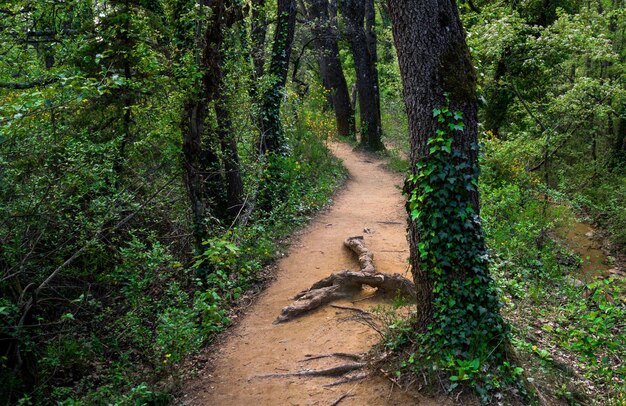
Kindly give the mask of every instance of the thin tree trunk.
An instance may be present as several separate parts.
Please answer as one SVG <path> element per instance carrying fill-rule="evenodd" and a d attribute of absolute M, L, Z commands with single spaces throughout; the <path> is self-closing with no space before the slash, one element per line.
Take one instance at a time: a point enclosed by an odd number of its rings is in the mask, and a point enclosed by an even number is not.
<path fill-rule="evenodd" d="M 615 167 L 616 166 L 626 161 L 626 104 L 623 104 L 621 109 L 619 112 L 620 114 L 618 119 L 616 132 L 616 136 L 613 149 L 613 157 L 612 161 Z"/>
<path fill-rule="evenodd" d="M 226 103 L 223 87 L 222 57 L 220 51 L 223 41 L 223 30 L 241 17 L 241 11 L 220 0 L 206 3 L 211 9 L 211 16 L 204 31 L 197 30 L 196 46 L 203 50 L 197 61 L 203 74 L 200 83 L 196 84 L 185 106 L 181 127 L 183 135 L 183 150 L 185 181 L 192 209 L 194 237 L 198 248 L 206 237 L 206 221 L 209 214 L 216 218 L 223 220 L 233 218 L 240 211 L 243 189 L 236 143 L 233 137 L 232 124 Z M 217 120 L 217 129 L 207 133 L 205 122 L 208 116 L 208 107 L 213 102 Z M 217 153 L 216 148 L 221 148 L 224 169 Z"/>
<path fill-rule="evenodd" d="M 261 78 L 264 72 L 265 54 L 265 47 L 267 28 L 267 20 L 265 16 L 265 0 L 252 0 L 251 17 L 251 25 L 252 55 L 255 77 L 257 79 Z"/>
<path fill-rule="evenodd" d="M 371 150 L 383 150 L 381 136 L 380 110 L 377 95 L 377 87 L 376 78 L 373 74 L 376 68 L 369 48 L 364 26 L 366 4 L 361 0 L 347 0 L 342 3 L 342 13 L 346 23 L 347 37 L 353 54 L 357 79 L 360 122 L 361 144 L 364 148 Z"/>
<path fill-rule="evenodd" d="M 244 187 L 240 169 L 240 162 L 238 153 L 237 142 L 233 135 L 233 127 L 230 113 L 224 104 L 223 94 L 221 94 L 215 107 L 216 115 L 218 119 L 218 134 L 222 156 L 226 187 L 226 211 L 228 220 L 234 219 L 241 210 L 243 204 L 242 199 Z"/>
<path fill-rule="evenodd" d="M 327 0 L 311 0 L 310 16 L 313 21 L 313 33 L 316 38 L 315 42 L 318 52 L 318 57 L 320 72 L 325 89 L 329 91 L 336 118 L 337 131 L 342 137 L 354 136 L 356 131 L 355 126 L 354 111 L 351 104 L 350 97 L 339 55 L 339 48 L 337 40 L 336 14 L 332 14 Z"/>
<path fill-rule="evenodd" d="M 192 227 L 196 245 L 200 246 L 205 236 L 204 220 L 205 214 L 205 202 L 203 190 L 204 178 L 201 164 L 202 148 L 202 135 L 204 131 L 204 123 L 207 113 L 206 102 L 197 96 L 191 98 L 185 105 L 181 125 L 181 130 L 183 137 L 182 149 L 183 153 L 183 163 L 185 183 L 190 202 L 192 213 Z"/>
<path fill-rule="evenodd" d="M 484 124 L 486 129 L 491 131 L 496 137 L 500 138 L 500 130 L 507 116 L 509 106 L 514 98 L 514 94 L 509 88 L 507 84 L 500 84 L 500 81 L 505 78 L 508 72 L 508 67 L 507 62 L 511 55 L 511 48 L 507 46 L 502 52 L 497 63 L 491 88 L 488 91 L 488 103 L 484 110 Z"/>
<path fill-rule="evenodd" d="M 206 183 L 206 196 L 212 200 L 213 215 L 220 219 L 231 220 L 239 211 L 241 207 L 243 187 L 239 166 L 239 160 L 236 141 L 233 136 L 232 123 L 229 110 L 226 106 L 226 99 L 224 91 L 224 77 L 222 69 L 222 59 L 221 50 L 224 39 L 224 30 L 243 17 L 241 11 L 228 1 L 215 1 L 212 5 L 212 17 L 205 35 L 205 45 L 202 62 L 204 72 L 203 81 L 207 102 L 213 102 L 217 121 L 217 127 L 214 134 L 209 134 L 207 149 L 216 148 L 218 143 L 221 150 L 223 162 L 224 179 Z M 209 173 L 209 177 L 222 177 L 222 165 L 217 165 L 211 165 L 207 167 L 210 171 L 214 166 L 216 173 Z M 226 192 L 224 197 L 224 187 Z"/>
<path fill-rule="evenodd" d="M 382 136 L 382 124 L 380 98 L 380 92 L 378 70 L 378 58 L 377 45 L 375 3 L 374 5 L 374 0 L 365 0 L 365 32 L 368 50 L 370 58 L 370 64 L 371 74 L 374 85 L 374 93 L 376 106 L 375 107 L 377 114 L 377 122 L 379 123 L 381 136 Z"/>
<path fill-rule="evenodd" d="M 276 31 L 274 37 L 271 61 L 268 73 L 272 81 L 272 85 L 265 93 L 263 97 L 261 117 L 262 125 L 262 133 L 260 147 L 262 153 L 282 153 L 284 148 L 284 136 L 280 118 L 280 109 L 287 78 L 288 69 L 295 29 L 296 15 L 296 7 L 295 0 L 278 0 Z"/>

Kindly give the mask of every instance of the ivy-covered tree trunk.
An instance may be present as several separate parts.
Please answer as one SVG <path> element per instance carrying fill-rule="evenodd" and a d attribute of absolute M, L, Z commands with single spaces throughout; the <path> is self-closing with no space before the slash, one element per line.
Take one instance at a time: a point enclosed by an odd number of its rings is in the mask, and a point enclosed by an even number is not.
<path fill-rule="evenodd" d="M 380 119 L 380 109 L 378 93 L 378 87 L 375 62 L 371 54 L 364 26 L 366 6 L 364 0 L 347 0 L 342 2 L 341 11 L 346 23 L 346 33 L 353 54 L 356 73 L 356 81 L 358 92 L 361 140 L 361 145 L 368 150 L 380 150 L 384 148 L 382 141 L 382 129 Z"/>
<path fill-rule="evenodd" d="M 280 118 L 280 109 L 286 82 L 296 22 L 296 7 L 295 0 L 278 0 L 276 29 L 273 42 L 271 58 L 268 74 L 270 76 L 272 85 L 263 95 L 261 110 L 262 131 L 260 147 L 262 153 L 282 153 L 284 148 L 284 136 Z"/>
<path fill-rule="evenodd" d="M 310 14 L 313 24 L 313 33 L 316 38 L 315 42 L 319 55 L 318 59 L 323 86 L 329 91 L 335 113 L 338 134 L 345 137 L 354 136 L 355 132 L 355 118 L 345 77 L 339 56 L 338 36 L 336 24 L 336 9 L 332 8 L 329 10 L 329 0 L 311 0 Z"/>
<path fill-rule="evenodd" d="M 409 224 L 410 258 L 414 280 L 417 286 L 418 318 L 416 324 L 417 332 L 432 338 L 430 343 L 440 347 L 442 357 L 457 352 L 463 357 L 486 357 L 488 351 L 497 349 L 506 333 L 506 327 L 500 316 L 498 299 L 491 285 L 485 244 L 479 218 L 479 197 L 477 187 L 478 162 L 476 77 L 455 2 L 431 0 L 389 0 L 389 9 L 402 79 L 409 129 L 412 174 L 407 181 L 405 189 L 409 196 L 410 220 Z"/>

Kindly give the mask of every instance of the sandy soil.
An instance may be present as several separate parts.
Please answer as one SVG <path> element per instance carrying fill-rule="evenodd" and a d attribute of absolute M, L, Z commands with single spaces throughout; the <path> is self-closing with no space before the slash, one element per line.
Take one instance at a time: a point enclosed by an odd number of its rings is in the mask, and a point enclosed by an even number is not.
<path fill-rule="evenodd" d="M 212 350 L 210 367 L 200 373 L 197 379 L 186 386 L 184 404 L 225 406 L 234 405 L 330 405 L 343 394 L 350 392 L 350 396 L 341 401 L 341 405 L 436 405 L 440 403 L 404 393 L 384 378 L 374 377 L 358 383 L 351 383 L 332 388 L 322 386 L 336 379 L 310 377 L 260 378 L 261 375 L 292 372 L 312 368 L 328 367 L 342 362 L 332 359 L 322 359 L 307 363 L 301 362 L 306 355 L 334 352 L 366 352 L 380 337 L 370 328 L 352 321 L 342 321 L 345 311 L 327 306 L 286 324 L 276 325 L 272 324 L 282 308 L 290 303 L 293 295 L 333 272 L 344 269 L 358 269 L 358 264 L 350 251 L 342 245 L 347 236 L 364 235 L 366 244 L 373 250 L 377 271 L 406 273 L 408 252 L 405 217 L 401 192 L 402 177 L 384 170 L 382 161 L 354 152 L 350 146 L 343 144 L 332 144 L 331 150 L 343 160 L 350 174 L 350 178 L 329 209 L 314 220 L 295 241 L 286 257 L 279 261 L 277 278 L 246 313 L 218 348 Z M 375 298 L 355 302 L 343 301 L 336 304 L 368 308 L 380 302 Z M 363 292 L 362 296 L 368 296 L 372 292 Z"/>

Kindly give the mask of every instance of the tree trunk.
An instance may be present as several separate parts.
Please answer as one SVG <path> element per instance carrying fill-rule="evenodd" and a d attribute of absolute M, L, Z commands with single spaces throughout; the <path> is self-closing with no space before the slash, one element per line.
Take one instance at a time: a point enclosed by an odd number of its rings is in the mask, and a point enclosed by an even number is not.
<path fill-rule="evenodd" d="M 400 68 L 409 127 L 411 168 L 414 174 L 419 160 L 429 155 L 428 139 L 437 131 L 438 123 L 433 114 L 434 109 L 444 107 L 447 103 L 444 93 L 448 92 L 450 110 L 462 112 L 466 131 L 454 131 L 453 149 L 467 156 L 472 164 L 477 162 L 477 152 L 476 148 L 478 127 L 477 122 L 476 77 L 467 46 L 455 2 L 451 0 L 389 0 L 389 9 Z M 417 300 L 419 311 L 418 328 L 424 329 L 433 317 L 433 276 L 421 269 L 419 245 L 421 239 L 414 221 L 410 221 L 409 234 L 412 271 L 418 294 Z M 467 195 L 471 205 L 478 215 L 479 204 L 477 190 Z M 451 270 L 451 272 L 464 272 L 461 270 Z"/>
<path fill-rule="evenodd" d="M 507 117 L 508 108 L 514 98 L 514 94 L 509 88 L 507 84 L 500 84 L 500 81 L 505 78 L 508 72 L 507 62 L 511 56 L 511 48 L 507 46 L 502 52 L 497 62 L 492 85 L 487 90 L 488 96 L 487 104 L 484 110 L 484 122 L 485 128 L 493 133 L 495 137 L 500 138 L 500 130 Z"/>
<path fill-rule="evenodd" d="M 380 108 L 377 93 L 378 87 L 375 63 L 372 56 L 364 27 L 366 4 L 361 0 L 347 0 L 342 3 L 342 13 L 346 23 L 346 33 L 353 54 L 357 79 L 358 97 L 360 113 L 360 119 L 361 145 L 368 150 L 382 150 L 383 146 L 381 138 L 382 132 L 380 120 Z"/>
<path fill-rule="evenodd" d="M 280 109 L 287 77 L 289 63 L 295 29 L 296 15 L 296 9 L 295 0 L 278 0 L 277 19 L 270 66 L 268 72 L 273 83 L 263 96 L 261 117 L 262 125 L 262 133 L 260 147 L 262 153 L 282 153 L 284 148 L 284 136 L 280 118 Z"/>
<path fill-rule="evenodd" d="M 315 42 L 318 52 L 319 67 L 323 85 L 329 92 L 335 113 L 338 134 L 345 137 L 354 136 L 356 131 L 355 126 L 354 111 L 351 104 L 347 85 L 339 56 L 339 49 L 337 41 L 336 14 L 336 9 L 334 9 L 335 15 L 330 13 L 328 0 L 311 0 L 310 16 L 313 21 L 313 33 L 316 38 Z"/>
<path fill-rule="evenodd" d="M 183 135 L 183 152 L 185 176 L 185 182 L 190 200 L 193 218 L 193 230 L 197 246 L 200 247 L 202 240 L 206 238 L 206 218 L 208 214 L 223 220 L 229 220 L 237 214 L 241 207 L 243 184 L 241 177 L 236 142 L 232 135 L 232 123 L 225 102 L 221 50 L 224 29 L 242 16 L 239 9 L 231 8 L 226 2 L 219 0 L 206 3 L 211 9 L 211 16 L 201 37 L 196 38 L 196 46 L 201 47 L 202 54 L 197 61 L 203 74 L 200 83 L 196 84 L 185 105 L 181 128 Z M 212 102 L 217 120 L 217 129 L 207 133 L 205 122 L 208 116 L 208 109 Z M 216 149 L 221 147 L 222 163 Z"/>
<path fill-rule="evenodd" d="M 365 32 L 368 50 L 370 57 L 370 64 L 371 74 L 374 85 L 374 92 L 377 115 L 377 122 L 379 123 L 381 135 L 382 133 L 382 122 L 380 106 L 380 94 L 378 70 L 377 68 L 378 64 L 377 41 L 375 16 L 376 18 L 374 0 L 365 0 Z"/>
<path fill-rule="evenodd" d="M 209 177 L 222 177 L 222 169 L 225 177 L 219 181 L 207 183 L 205 192 L 208 199 L 213 199 L 212 203 L 213 215 L 219 219 L 230 220 L 236 216 L 241 207 L 243 187 L 239 166 L 239 160 L 236 141 L 233 136 L 232 125 L 224 91 L 224 77 L 222 69 L 222 59 L 221 50 L 224 38 L 224 30 L 243 17 L 241 10 L 237 8 L 228 1 L 214 1 L 211 5 L 212 10 L 211 19 L 205 35 L 205 46 L 201 63 L 204 71 L 203 82 L 206 99 L 209 103 L 213 102 L 217 123 L 217 127 L 214 133 L 209 133 L 206 149 L 217 148 L 218 144 L 222 155 L 223 165 L 210 163 L 206 168 L 210 171 L 214 165 L 216 173 L 209 173 Z"/>
<path fill-rule="evenodd" d="M 613 151 L 613 157 L 612 161 L 614 167 L 626 161 L 626 104 L 623 104 L 619 112 L 620 114 L 618 120 L 616 134 Z"/>
<path fill-rule="evenodd" d="M 206 235 L 204 224 L 205 212 L 206 206 L 204 192 L 204 171 L 202 170 L 201 157 L 203 156 L 202 139 L 202 135 L 204 131 L 204 123 L 207 113 L 206 101 L 201 99 L 199 95 L 194 95 L 186 102 L 181 123 L 181 130 L 183 137 L 182 147 L 183 157 L 184 179 L 191 206 L 192 214 L 193 233 L 198 248 Z"/>
<path fill-rule="evenodd" d="M 267 28 L 267 20 L 265 16 L 265 0 L 252 0 L 251 19 L 251 23 L 252 55 L 255 77 L 257 80 L 262 77 L 264 72 L 265 52 L 265 44 Z"/>

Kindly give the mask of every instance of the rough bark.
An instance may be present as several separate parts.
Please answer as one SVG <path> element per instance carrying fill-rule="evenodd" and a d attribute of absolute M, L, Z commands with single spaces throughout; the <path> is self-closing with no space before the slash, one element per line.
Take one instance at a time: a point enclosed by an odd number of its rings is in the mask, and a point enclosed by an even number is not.
<path fill-rule="evenodd" d="M 345 21 L 347 38 L 353 55 L 356 71 L 358 94 L 361 138 L 361 145 L 365 148 L 371 150 L 383 150 L 382 135 L 382 129 L 380 119 L 380 111 L 377 77 L 374 73 L 377 69 L 370 48 L 364 25 L 366 8 L 366 2 L 359 0 L 347 0 L 342 3 L 342 14 Z"/>
<path fill-rule="evenodd" d="M 309 12 L 313 25 L 312 30 L 316 39 L 315 44 L 317 49 L 321 77 L 324 88 L 329 91 L 336 118 L 337 132 L 342 136 L 353 136 L 356 131 L 354 114 L 347 85 L 339 56 L 338 36 L 336 24 L 336 8 L 330 7 L 328 0 L 311 0 Z"/>
<path fill-rule="evenodd" d="M 419 158 L 428 155 L 427 139 L 436 132 L 437 123 L 432 110 L 446 105 L 445 92 L 449 94 L 451 111 L 462 111 L 465 130 L 454 134 L 453 148 L 462 151 L 473 162 L 477 162 L 477 151 L 471 147 L 477 140 L 477 107 L 475 90 L 476 77 L 465 40 L 465 35 L 459 17 L 455 2 L 451 0 L 388 0 L 389 9 L 402 79 L 405 104 L 408 117 L 411 167 L 414 172 Z M 410 221 L 409 230 L 410 254 L 413 277 L 416 284 L 419 315 L 418 326 L 423 328 L 432 317 L 433 283 L 430 276 L 420 268 L 418 244 L 420 237 L 414 223 Z M 477 214 L 479 206 L 477 191 L 469 197 Z"/>
<path fill-rule="evenodd" d="M 262 153 L 282 153 L 284 148 L 284 136 L 280 118 L 280 109 L 287 77 L 289 62 L 291 54 L 296 20 L 296 5 L 294 0 L 278 0 L 276 28 L 273 43 L 271 60 L 268 73 L 272 79 L 272 85 L 265 93 L 263 97 L 261 117 L 262 125 L 262 133 L 260 147 Z"/>
<path fill-rule="evenodd" d="M 357 271 L 345 270 L 331 275 L 313 284 L 310 288 L 295 295 L 295 302 L 282 309 L 281 315 L 276 319 L 275 323 L 286 322 L 333 301 L 350 297 L 362 289 L 363 285 L 374 287 L 385 293 L 399 294 L 404 297 L 411 298 L 416 296 L 415 285 L 409 280 L 396 273 L 392 275 L 376 272 L 373 262 L 373 254 L 364 244 L 362 235 L 345 239 L 344 245 L 350 249 L 357 255 L 361 270 Z"/>

